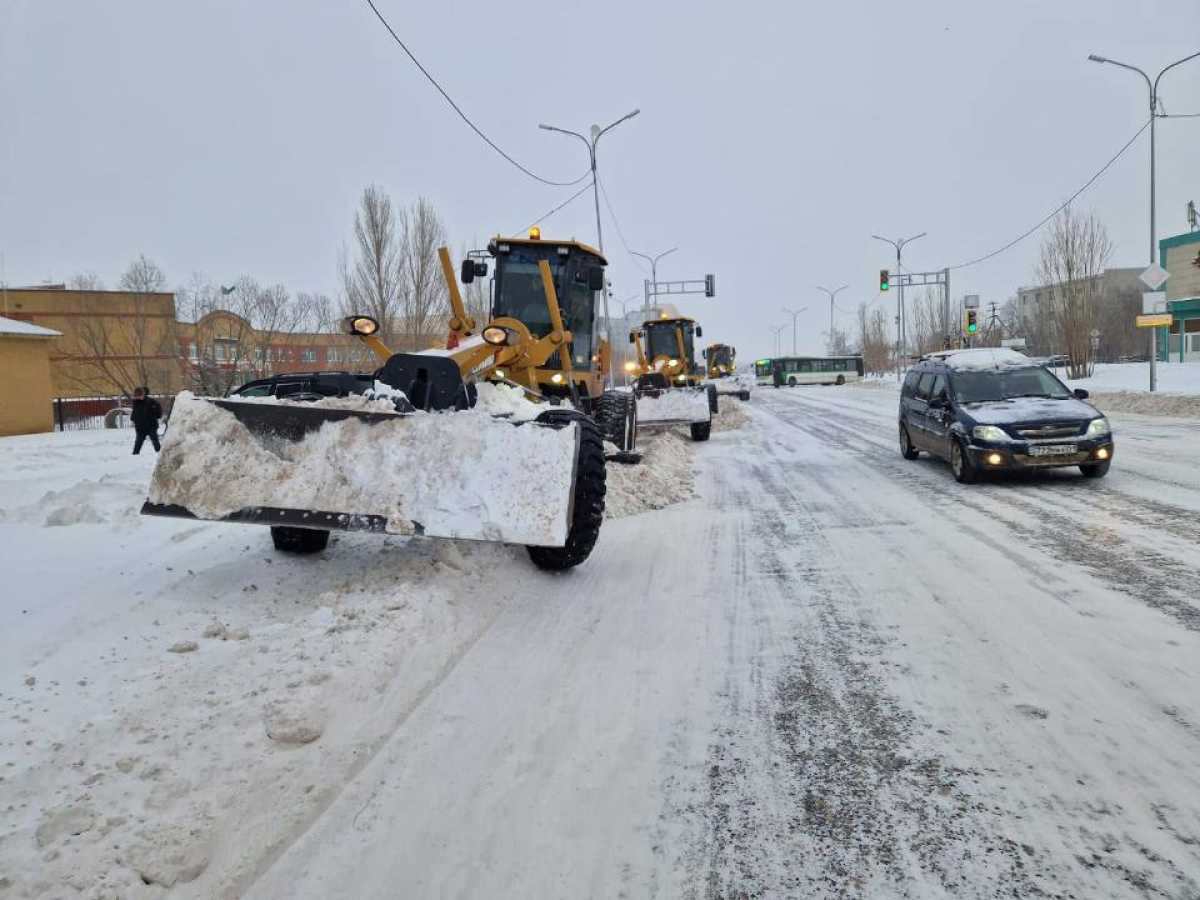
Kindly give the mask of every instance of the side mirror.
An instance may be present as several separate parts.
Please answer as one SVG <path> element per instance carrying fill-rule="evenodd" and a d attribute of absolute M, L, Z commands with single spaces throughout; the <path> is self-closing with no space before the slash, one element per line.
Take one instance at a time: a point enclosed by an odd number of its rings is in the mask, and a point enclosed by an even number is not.
<path fill-rule="evenodd" d="M 603 266 L 594 266 L 588 269 L 588 290 L 595 291 L 603 290 L 605 285 L 605 275 Z"/>
<path fill-rule="evenodd" d="M 636 337 L 635 335 L 632 331 L 629 335 L 629 343 L 633 345 L 636 341 Z"/>
<path fill-rule="evenodd" d="M 469 259 L 463 259 L 461 264 L 460 275 L 462 283 L 469 284 L 473 282 L 475 275 L 475 265 L 473 260 Z"/>
<path fill-rule="evenodd" d="M 1074 397 L 1080 400 L 1087 400 L 1090 396 L 1088 391 L 1085 389 L 1080 389 L 1078 388 L 1073 390 Z"/>
<path fill-rule="evenodd" d="M 703 331 L 701 326 L 697 325 L 695 332 L 696 337 L 703 337 Z"/>
<path fill-rule="evenodd" d="M 943 395 L 939 395 L 930 399 L 928 406 L 932 409 L 945 409 L 949 407 L 949 401 L 947 397 Z"/>

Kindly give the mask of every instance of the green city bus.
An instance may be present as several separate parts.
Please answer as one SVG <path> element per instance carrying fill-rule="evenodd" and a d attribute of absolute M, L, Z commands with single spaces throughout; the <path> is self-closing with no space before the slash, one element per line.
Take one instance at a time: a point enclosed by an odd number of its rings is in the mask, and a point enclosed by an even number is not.
<path fill-rule="evenodd" d="M 862 379 L 864 372 L 862 356 L 838 356 L 836 357 L 784 357 L 771 360 L 772 379 L 771 383 L 777 386 L 794 386 L 808 384 L 840 385 Z"/>

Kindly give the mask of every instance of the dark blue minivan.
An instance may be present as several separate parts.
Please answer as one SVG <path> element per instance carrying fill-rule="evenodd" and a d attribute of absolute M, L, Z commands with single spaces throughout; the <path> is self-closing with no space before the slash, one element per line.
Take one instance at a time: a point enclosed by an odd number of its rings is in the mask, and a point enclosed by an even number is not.
<path fill-rule="evenodd" d="M 899 439 L 902 456 L 913 461 L 922 451 L 950 462 L 955 479 L 963 483 L 975 482 L 981 472 L 1078 466 L 1086 478 L 1102 478 L 1109 470 L 1114 448 L 1110 422 L 1087 401 L 1087 390 L 1070 390 L 1051 372 L 1015 350 L 986 348 L 935 353 L 922 358 L 907 374 L 902 388 L 899 410 Z"/>

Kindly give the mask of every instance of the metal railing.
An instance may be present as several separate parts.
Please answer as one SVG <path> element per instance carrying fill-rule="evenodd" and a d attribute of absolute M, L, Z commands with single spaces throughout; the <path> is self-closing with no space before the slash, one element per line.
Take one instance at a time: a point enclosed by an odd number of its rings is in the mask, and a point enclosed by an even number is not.
<path fill-rule="evenodd" d="M 97 397 L 54 398 L 52 403 L 56 431 L 92 430 L 131 427 L 130 415 L 132 399 L 122 396 Z M 174 399 L 173 395 L 151 395 L 162 405 L 164 422 L 168 416 Z"/>

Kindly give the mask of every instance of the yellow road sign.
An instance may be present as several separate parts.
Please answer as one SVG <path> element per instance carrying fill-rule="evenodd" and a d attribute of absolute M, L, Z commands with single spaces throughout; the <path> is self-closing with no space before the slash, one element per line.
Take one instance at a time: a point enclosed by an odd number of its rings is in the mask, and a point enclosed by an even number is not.
<path fill-rule="evenodd" d="M 1173 322 L 1173 317 L 1171 313 L 1161 314 L 1139 315 L 1136 318 L 1136 327 L 1140 328 L 1159 327 L 1167 327 L 1171 326 Z"/>

